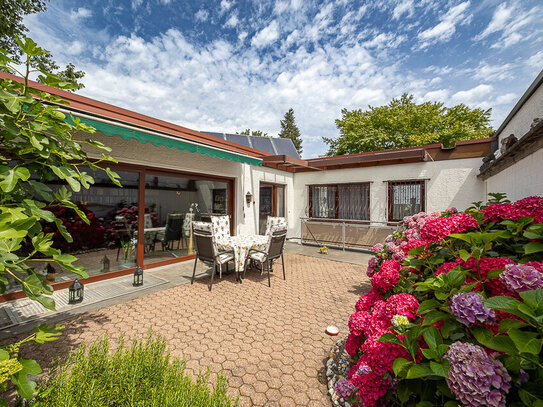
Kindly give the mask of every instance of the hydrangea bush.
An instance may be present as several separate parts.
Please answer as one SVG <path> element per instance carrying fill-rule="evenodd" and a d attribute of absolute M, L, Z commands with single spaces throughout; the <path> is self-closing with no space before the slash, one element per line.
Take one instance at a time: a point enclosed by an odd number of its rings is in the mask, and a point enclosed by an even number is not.
<path fill-rule="evenodd" d="M 375 255 L 369 262 L 367 272 L 373 288 L 358 300 L 348 323 L 350 332 L 345 347 L 351 356 L 352 366 L 345 381 L 338 382 L 337 392 L 354 404 L 367 407 L 389 405 L 436 406 L 543 406 L 543 358 L 541 354 L 543 342 L 543 197 L 530 197 L 511 203 L 501 194 L 492 194 L 488 204 L 476 203 L 464 212 L 451 208 L 443 212 L 421 213 L 404 218 L 403 225 L 383 243 L 371 248 Z"/>

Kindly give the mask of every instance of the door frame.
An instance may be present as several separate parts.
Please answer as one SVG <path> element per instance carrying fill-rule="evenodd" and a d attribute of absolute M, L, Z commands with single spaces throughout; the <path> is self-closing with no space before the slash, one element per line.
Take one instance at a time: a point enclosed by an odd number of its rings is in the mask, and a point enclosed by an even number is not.
<path fill-rule="evenodd" d="M 260 181 L 259 188 L 259 205 L 258 212 L 260 217 L 260 204 L 261 206 L 260 197 L 260 188 L 265 187 L 272 187 L 272 215 L 277 217 L 277 190 L 279 187 L 283 189 L 283 210 L 284 212 L 283 216 L 286 216 L 286 184 L 274 183 L 266 181 Z"/>

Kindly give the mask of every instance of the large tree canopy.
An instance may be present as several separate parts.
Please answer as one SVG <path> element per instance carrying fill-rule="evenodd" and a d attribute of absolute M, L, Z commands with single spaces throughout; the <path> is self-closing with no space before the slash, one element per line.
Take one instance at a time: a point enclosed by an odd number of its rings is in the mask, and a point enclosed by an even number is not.
<path fill-rule="evenodd" d="M 46 10 L 46 1 L 42 0 L 0 0 L 0 48 L 4 49 L 11 58 L 16 62 L 20 63 L 23 53 L 15 39 L 24 37 L 28 30 L 23 21 L 26 15 L 42 12 Z M 69 63 L 64 70 L 59 70 L 60 68 L 50 54 L 46 54 L 31 56 L 30 65 L 34 68 L 40 70 L 54 73 L 68 82 L 74 83 L 76 86 L 70 88 L 69 91 L 73 91 L 84 87 L 85 86 L 77 81 L 85 76 L 85 72 L 76 69 L 73 64 Z"/>
<path fill-rule="evenodd" d="M 291 139 L 298 153 L 301 155 L 302 151 L 302 140 L 300 131 L 297 126 L 295 122 L 294 112 L 291 107 L 285 114 L 284 119 L 280 121 L 281 129 L 279 136 L 281 138 L 287 138 Z"/>
<path fill-rule="evenodd" d="M 463 104 L 446 108 L 442 102 L 426 102 L 416 105 L 413 95 L 404 94 L 398 99 L 392 99 L 387 105 L 379 107 L 369 107 L 367 111 L 342 109 L 342 117 L 336 120 L 336 125 L 341 133 L 337 139 L 323 138 L 329 147 L 328 156 L 398 148 L 435 143 L 441 143 L 445 146 L 452 147 L 456 141 L 489 137 L 493 130 L 489 124 L 490 120 L 491 109 L 472 109 Z"/>

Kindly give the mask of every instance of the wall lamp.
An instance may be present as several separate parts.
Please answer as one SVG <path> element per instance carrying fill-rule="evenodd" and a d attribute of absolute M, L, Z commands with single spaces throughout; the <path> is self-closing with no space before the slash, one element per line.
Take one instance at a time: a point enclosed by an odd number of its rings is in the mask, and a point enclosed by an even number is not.
<path fill-rule="evenodd" d="M 249 206 L 253 200 L 253 195 L 248 191 L 245 197 L 246 197 L 246 201 Z"/>

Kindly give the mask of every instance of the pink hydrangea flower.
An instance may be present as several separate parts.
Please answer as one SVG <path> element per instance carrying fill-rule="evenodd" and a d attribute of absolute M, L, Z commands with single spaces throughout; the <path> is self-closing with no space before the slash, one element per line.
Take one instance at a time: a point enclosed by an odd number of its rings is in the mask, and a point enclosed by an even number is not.
<path fill-rule="evenodd" d="M 383 262 L 378 273 L 375 274 L 371 280 L 373 288 L 380 291 L 385 292 L 391 289 L 398 283 L 400 275 L 399 273 L 401 265 L 398 261 L 394 260 L 388 260 Z"/>

